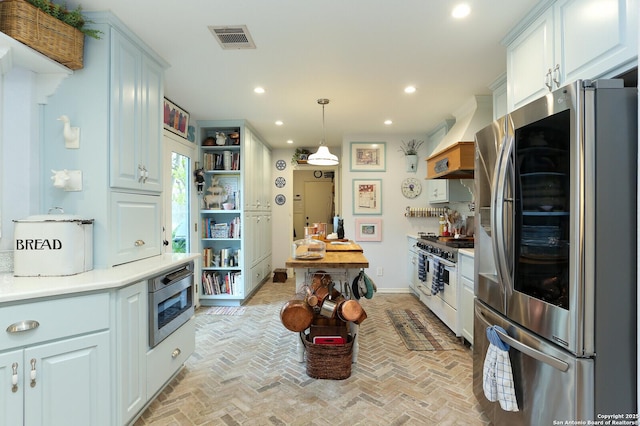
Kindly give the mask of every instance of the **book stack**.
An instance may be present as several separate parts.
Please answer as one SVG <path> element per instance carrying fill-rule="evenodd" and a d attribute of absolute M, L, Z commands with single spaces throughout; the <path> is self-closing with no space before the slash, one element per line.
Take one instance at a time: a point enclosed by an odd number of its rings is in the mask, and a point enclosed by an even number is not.
<path fill-rule="evenodd" d="M 242 275 L 240 271 L 230 271 L 225 273 L 204 271 L 202 275 L 202 287 L 204 295 L 221 295 L 225 294 L 230 295 L 238 295 L 241 291 L 243 283 L 242 279 Z"/>

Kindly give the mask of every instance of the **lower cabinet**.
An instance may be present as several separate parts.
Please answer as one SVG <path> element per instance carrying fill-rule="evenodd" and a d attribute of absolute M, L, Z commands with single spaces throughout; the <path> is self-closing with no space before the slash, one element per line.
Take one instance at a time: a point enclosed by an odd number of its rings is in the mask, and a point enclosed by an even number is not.
<path fill-rule="evenodd" d="M 110 357 L 109 296 L 105 293 L 4 306 L 0 308 L 0 324 L 4 330 L 22 322 L 33 325 L 29 330 L 3 333 L 0 339 L 0 347 L 8 349 L 0 353 L 0 425 L 112 425 Z M 95 314 L 104 311 L 104 316 Z"/>
<path fill-rule="evenodd" d="M 407 270 L 408 284 L 409 288 L 414 294 L 418 295 L 417 291 L 418 279 L 418 262 L 417 245 L 417 240 L 415 237 L 407 236 L 408 252 Z"/>
<path fill-rule="evenodd" d="M 460 250 L 459 255 L 459 279 L 458 283 L 462 286 L 461 293 L 461 299 L 460 310 L 461 314 L 462 336 L 473 345 L 474 304 L 474 257 Z"/>
<path fill-rule="evenodd" d="M 147 401 L 147 382 L 146 353 L 148 345 L 148 285 L 147 281 L 142 281 L 123 288 L 117 291 L 116 304 L 116 321 L 117 339 L 116 364 L 118 381 L 117 402 L 117 411 L 119 415 L 119 424 L 125 424 L 135 416 L 145 405 Z"/>

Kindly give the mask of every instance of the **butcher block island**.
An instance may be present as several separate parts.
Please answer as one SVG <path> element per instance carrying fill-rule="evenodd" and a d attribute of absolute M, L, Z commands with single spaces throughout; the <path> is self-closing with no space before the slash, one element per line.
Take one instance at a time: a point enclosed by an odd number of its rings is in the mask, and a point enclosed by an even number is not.
<path fill-rule="evenodd" d="M 330 280 L 334 289 L 338 289 L 346 299 L 353 298 L 352 287 L 352 282 L 359 276 L 361 271 L 369 267 L 369 262 L 365 256 L 361 247 L 352 241 L 347 241 L 340 244 L 333 244 L 327 242 L 324 257 L 317 259 L 297 259 L 290 257 L 286 263 L 286 268 L 293 268 L 296 281 L 296 293 L 300 294 L 310 285 L 313 280 L 321 276 Z M 357 336 L 360 321 L 347 323 L 353 340 L 352 347 L 352 363 L 357 362 L 359 347 Z M 305 362 L 305 346 L 297 335 L 295 339 L 298 351 L 298 362 Z M 309 363 L 307 370 L 309 375 Z"/>

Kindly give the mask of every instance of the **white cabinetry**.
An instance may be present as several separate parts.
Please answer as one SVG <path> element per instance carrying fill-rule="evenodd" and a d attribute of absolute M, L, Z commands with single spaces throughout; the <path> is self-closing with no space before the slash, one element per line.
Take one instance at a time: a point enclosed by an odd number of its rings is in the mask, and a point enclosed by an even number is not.
<path fill-rule="evenodd" d="M 459 284 L 462 288 L 461 293 L 461 301 L 459 309 L 461 320 L 462 336 L 473 345 L 474 302 L 474 258 L 470 251 L 466 250 L 460 250 L 458 254 L 459 276 Z"/>
<path fill-rule="evenodd" d="M 157 192 L 161 192 L 161 146 L 162 116 L 163 70 L 156 61 L 151 60 L 140 47 L 112 28 L 111 35 L 111 84 L 112 96 L 111 109 L 110 147 L 111 187 Z"/>
<path fill-rule="evenodd" d="M 119 415 L 118 424 L 127 424 L 145 405 L 147 401 L 147 389 L 146 350 L 148 346 L 148 305 L 147 301 L 148 289 L 148 281 L 143 281 L 123 288 L 117 291 L 116 304 L 116 332 L 117 339 L 116 364 L 118 381 L 117 392 L 117 411 Z"/>
<path fill-rule="evenodd" d="M 417 291 L 418 285 L 418 261 L 419 263 L 417 248 L 417 237 L 407 236 L 407 250 L 408 256 L 407 265 L 407 269 L 406 273 L 408 278 L 408 286 L 412 293 L 418 295 Z"/>
<path fill-rule="evenodd" d="M 146 207 L 158 208 L 160 204 L 161 182 L 161 154 L 163 71 L 167 64 L 137 37 L 116 17 L 108 12 L 87 12 L 92 27 L 103 32 L 102 40 L 87 38 L 85 42 L 84 68 L 65 79 L 43 108 L 42 131 L 42 170 L 61 169 L 78 170 L 82 171 L 82 190 L 70 192 L 50 189 L 43 191 L 42 206 L 61 206 L 66 212 L 94 219 L 94 268 L 104 268 L 160 254 L 162 231 L 159 218 L 159 209 L 151 213 Z M 62 115 L 69 115 L 72 125 L 82 128 L 79 149 L 66 149 L 61 141 L 62 124 L 56 119 Z M 146 206 L 143 210 L 132 208 L 135 203 Z M 51 181 L 45 176 L 43 184 L 49 186 Z"/>
<path fill-rule="evenodd" d="M 508 106 L 511 111 L 559 87 L 579 79 L 593 79 L 603 77 L 609 77 L 633 67 L 637 58 L 637 0 L 614 0 L 603 2 L 592 0 L 558 0 L 523 28 L 519 27 L 512 31 L 513 37 L 507 37 Z"/>
<path fill-rule="evenodd" d="M 0 318 L 3 329 L 22 321 L 37 321 L 38 325 L 29 330 L 3 333 L 0 337 L 0 347 L 4 349 L 0 354 L 0 404 L 0 425 L 109 425 L 113 423 L 111 416 L 110 337 L 109 332 L 109 295 L 104 293 L 4 306 L 0 311 Z"/>
<path fill-rule="evenodd" d="M 205 188 L 201 207 L 202 231 L 201 245 L 203 254 L 202 267 L 204 274 L 199 290 L 201 295 L 200 300 L 203 305 L 239 305 L 256 290 L 270 274 L 272 268 L 271 261 L 271 195 L 270 190 L 271 150 L 244 121 L 198 121 L 200 142 L 222 133 L 226 135 L 238 133 L 239 139 L 227 139 L 226 145 L 214 146 L 201 145 L 202 166 L 205 170 Z M 237 192 L 237 196 L 226 194 L 235 205 L 234 210 L 223 210 L 217 205 L 210 205 L 205 203 L 209 187 L 214 179 L 233 192 Z M 219 164 L 211 163 L 210 156 L 217 158 L 226 151 L 238 156 L 239 160 L 233 170 L 226 170 Z M 240 234 L 223 236 L 211 234 L 211 226 L 227 224 L 231 225 L 235 220 L 240 226 Z M 226 276 L 235 276 L 237 280 L 230 290 L 218 292 L 216 286 L 212 291 L 206 287 L 212 279 L 222 280 Z M 231 263 L 224 261 L 222 253 L 238 254 Z"/>

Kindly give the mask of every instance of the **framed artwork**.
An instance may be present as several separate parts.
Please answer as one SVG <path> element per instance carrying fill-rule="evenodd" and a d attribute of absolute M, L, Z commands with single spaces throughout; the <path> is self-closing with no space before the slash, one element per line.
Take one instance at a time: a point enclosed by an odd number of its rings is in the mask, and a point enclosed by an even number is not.
<path fill-rule="evenodd" d="M 165 129 L 177 134 L 186 139 L 188 139 L 189 120 L 189 113 L 184 110 L 166 98 L 164 99 L 163 125 Z"/>
<path fill-rule="evenodd" d="M 356 218 L 356 230 L 355 241 L 382 241 L 382 228 L 381 230 L 382 219 L 378 218 Z"/>
<path fill-rule="evenodd" d="M 382 183 L 381 179 L 366 180 L 358 179 L 353 179 L 353 215 L 378 215 L 382 214 L 381 202 L 382 198 L 381 189 Z"/>
<path fill-rule="evenodd" d="M 386 171 L 386 142 L 351 142 L 350 171 Z"/>

